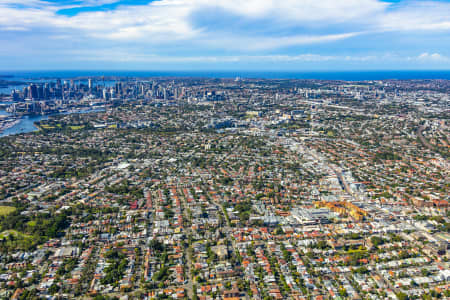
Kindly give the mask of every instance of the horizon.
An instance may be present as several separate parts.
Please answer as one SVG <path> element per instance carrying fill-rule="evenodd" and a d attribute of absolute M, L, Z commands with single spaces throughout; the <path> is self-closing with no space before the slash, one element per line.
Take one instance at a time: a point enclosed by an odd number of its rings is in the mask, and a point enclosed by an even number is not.
<path fill-rule="evenodd" d="M 285 73 L 343 73 L 350 72 L 348 73 L 357 72 L 450 72 L 450 69 L 348 69 L 350 70 L 342 69 L 318 69 L 302 70 L 262 69 L 165 69 L 108 69 L 103 69 L 16 69 L 0 70 L 0 77 L 2 73 L 35 72 L 210 72 L 208 71 L 217 72 L 262 72 Z"/>
<path fill-rule="evenodd" d="M 126 77 L 137 78 L 197 78 L 230 79 L 238 78 L 245 79 L 278 80 L 308 80 L 356 81 L 395 80 L 450 80 L 450 70 L 344 70 L 340 71 L 330 70 L 292 71 L 272 70 L 18 70 L 16 71 L 11 70 L 7 71 L 0 71 L 0 78 L 14 78 L 18 80 L 64 78 L 64 79 L 84 77 L 98 78 L 104 76 L 122 78 Z"/>

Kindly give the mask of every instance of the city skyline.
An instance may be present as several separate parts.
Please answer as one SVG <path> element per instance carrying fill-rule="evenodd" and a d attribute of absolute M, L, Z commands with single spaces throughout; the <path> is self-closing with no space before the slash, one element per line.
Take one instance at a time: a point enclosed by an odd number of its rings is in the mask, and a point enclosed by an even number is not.
<path fill-rule="evenodd" d="M 448 38 L 450 29 L 450 1 L 380 1 L 376 0 L 348 1 L 319 1 L 285 1 L 278 3 L 274 1 L 252 0 L 242 4 L 237 1 L 173 0 L 145 1 L 117 1 L 113 0 L 89 1 L 57 1 L 25 0 L 15 1 L 5 0 L 0 2 L 0 39 L 2 46 L 0 61 L 3 70 L 65 70 L 69 69 L 136 70 L 274 70 L 285 71 L 362 70 L 450 70 L 450 42 Z"/>

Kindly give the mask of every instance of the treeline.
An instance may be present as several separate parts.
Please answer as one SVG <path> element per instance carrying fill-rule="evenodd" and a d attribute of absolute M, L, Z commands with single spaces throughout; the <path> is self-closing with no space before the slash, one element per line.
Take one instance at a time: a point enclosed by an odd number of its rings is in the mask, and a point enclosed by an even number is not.
<path fill-rule="evenodd" d="M 65 179 L 74 177 L 79 178 L 83 178 L 88 176 L 95 172 L 96 168 L 95 170 L 96 163 L 93 163 L 83 167 L 78 168 L 66 166 L 62 166 L 62 167 L 56 169 L 51 175 L 51 177 L 56 178 L 65 178 Z"/>
<path fill-rule="evenodd" d="M 70 224 L 69 212 L 68 211 L 58 214 L 43 213 L 29 216 L 21 214 L 21 210 L 17 210 L 7 216 L 0 216 L 0 231 L 3 232 L 10 230 L 8 234 L 4 234 L 0 238 L 0 252 L 7 252 L 17 250 L 32 250 L 38 245 L 45 242 L 49 239 L 58 237 L 63 235 L 64 231 Z"/>
<path fill-rule="evenodd" d="M 61 232 L 71 224 L 67 214 L 64 212 L 56 215 L 48 213 L 43 213 L 30 216 L 22 215 L 18 210 L 6 216 L 0 216 L 0 231 L 11 230 L 15 230 L 25 234 L 36 236 L 45 236 L 50 238 L 54 238 L 60 236 Z"/>

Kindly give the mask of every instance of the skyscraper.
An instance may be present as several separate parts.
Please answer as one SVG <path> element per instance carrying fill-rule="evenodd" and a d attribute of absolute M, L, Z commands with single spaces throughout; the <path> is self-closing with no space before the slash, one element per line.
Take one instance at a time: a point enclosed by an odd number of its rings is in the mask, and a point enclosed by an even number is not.
<path fill-rule="evenodd" d="M 49 85 L 50 84 L 46 83 L 45 82 L 43 90 L 44 94 L 44 99 L 49 99 L 50 97 L 50 90 Z"/>
<path fill-rule="evenodd" d="M 37 88 L 37 93 L 38 99 L 44 99 L 44 89 L 43 85 L 39 85 Z"/>
<path fill-rule="evenodd" d="M 28 98 L 35 100 L 38 98 L 38 94 L 36 85 L 32 84 L 31 84 L 28 89 Z"/>
<path fill-rule="evenodd" d="M 12 98 L 14 102 L 20 101 L 19 100 L 19 93 L 15 90 L 14 89 L 11 93 Z"/>

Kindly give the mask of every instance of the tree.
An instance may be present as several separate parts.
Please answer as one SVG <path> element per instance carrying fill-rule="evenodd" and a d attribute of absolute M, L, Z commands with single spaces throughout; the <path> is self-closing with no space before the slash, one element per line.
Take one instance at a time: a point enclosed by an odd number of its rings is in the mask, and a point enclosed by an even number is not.
<path fill-rule="evenodd" d="M 49 288 L 48 292 L 53 295 L 59 291 L 59 286 L 57 284 L 53 283 Z"/>
<path fill-rule="evenodd" d="M 402 292 L 400 292 L 396 294 L 396 297 L 400 300 L 409 300 L 409 299 L 408 295 Z"/>
<path fill-rule="evenodd" d="M 373 246 L 378 247 L 380 245 L 384 244 L 384 239 L 380 237 L 376 236 L 372 236 L 371 239 L 371 244 L 372 242 Z"/>

